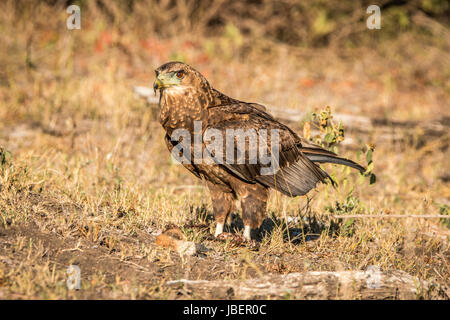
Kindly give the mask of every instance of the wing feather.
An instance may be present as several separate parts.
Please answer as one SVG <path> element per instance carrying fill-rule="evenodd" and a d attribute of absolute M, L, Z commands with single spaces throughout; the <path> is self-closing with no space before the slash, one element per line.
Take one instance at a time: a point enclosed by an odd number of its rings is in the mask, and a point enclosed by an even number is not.
<path fill-rule="evenodd" d="M 245 164 L 231 163 L 224 161 L 220 165 L 243 181 L 253 183 L 257 182 L 277 190 L 287 195 L 292 196 L 303 195 L 316 186 L 317 182 L 325 182 L 329 175 L 321 169 L 304 155 L 299 148 L 301 139 L 290 129 L 276 120 L 261 108 L 253 105 L 254 104 L 240 103 L 210 107 L 208 117 L 208 128 L 213 128 L 222 131 L 222 136 L 226 137 L 226 129 L 239 129 L 243 130 L 254 129 L 260 142 L 262 129 L 269 131 L 273 129 L 279 130 L 279 169 L 276 173 L 269 175 L 263 175 L 261 169 L 265 167 L 259 161 L 256 163 L 250 163 L 250 157 L 251 151 L 256 152 L 260 150 L 251 150 L 259 146 L 246 143 L 244 150 L 240 150 L 241 145 L 234 143 L 235 153 L 245 153 Z M 271 141 L 267 137 L 267 147 L 266 152 L 270 157 Z M 226 143 L 224 143 L 224 155 L 226 152 Z"/>

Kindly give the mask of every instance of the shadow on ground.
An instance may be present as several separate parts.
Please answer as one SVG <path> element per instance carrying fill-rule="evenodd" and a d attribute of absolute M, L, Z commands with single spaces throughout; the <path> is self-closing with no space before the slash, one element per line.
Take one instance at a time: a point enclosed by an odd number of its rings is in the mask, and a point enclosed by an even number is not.
<path fill-rule="evenodd" d="M 275 232 L 282 232 L 283 236 L 283 242 L 290 242 L 293 244 L 300 244 L 309 241 L 317 240 L 324 232 L 327 236 L 334 237 L 345 234 L 351 233 L 351 227 L 352 221 L 349 223 L 343 223 L 343 220 L 334 219 L 320 218 L 311 213 L 306 214 L 292 213 L 284 218 L 277 217 L 273 211 L 263 221 L 259 229 L 255 231 L 253 235 L 259 243 L 267 236 L 271 236 Z M 194 213 L 195 219 L 184 225 L 185 228 L 199 227 L 210 228 L 211 224 L 215 225 L 215 221 L 213 212 L 207 210 L 205 205 L 190 209 Z M 232 233 L 243 233 L 244 224 L 239 212 L 231 213 L 231 223 L 225 226 L 224 231 Z"/>

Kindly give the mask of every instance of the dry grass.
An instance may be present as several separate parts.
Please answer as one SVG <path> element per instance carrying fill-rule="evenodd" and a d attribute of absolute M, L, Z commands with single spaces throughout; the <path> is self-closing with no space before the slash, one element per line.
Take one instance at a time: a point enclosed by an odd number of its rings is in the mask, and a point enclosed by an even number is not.
<path fill-rule="evenodd" d="M 111 23 L 91 6 L 83 15 L 82 30 L 69 31 L 65 27 L 65 9 L 39 4 L 32 10 L 15 11 L 11 1 L 0 5 L 0 65 L 0 145 L 10 152 L 0 164 L 0 298 L 15 299 L 145 298 L 149 299 L 200 298 L 163 286 L 164 282 L 176 279 L 241 279 L 267 273 L 284 273 L 308 270 L 364 270 L 370 265 L 377 265 L 383 270 L 398 269 L 441 286 L 421 294 L 418 298 L 448 298 L 445 292 L 450 272 L 448 247 L 449 229 L 438 219 L 372 219 L 336 220 L 329 217 L 334 214 L 446 214 L 450 203 L 450 164 L 449 135 L 427 139 L 421 145 L 406 141 L 377 145 L 373 160 L 378 180 L 375 185 L 359 184 L 357 174 L 348 175 L 339 168 L 332 169 L 340 179 L 348 178 L 348 183 L 336 191 L 324 185 L 309 194 L 310 202 L 303 198 L 290 199 L 273 192 L 269 205 L 267 225 L 271 226 L 257 252 L 209 240 L 208 235 L 214 228 L 213 221 L 205 218 L 212 210 L 208 194 L 201 182 L 180 166 L 172 163 L 163 141 L 163 131 L 157 121 L 156 112 L 134 97 L 131 89 L 133 85 L 150 85 L 153 80 L 153 69 L 170 59 L 183 59 L 203 72 L 215 88 L 240 99 L 310 111 L 330 104 L 336 112 L 364 115 L 388 121 L 431 120 L 450 116 L 449 99 L 450 92 L 448 43 L 424 43 L 419 35 L 404 34 L 394 42 L 382 42 L 377 50 L 356 49 L 304 49 L 255 41 L 250 48 L 240 44 L 233 35 L 206 38 L 184 35 L 163 39 L 152 33 L 142 34 L 146 27 L 123 22 Z M 155 246 L 155 235 L 171 223 L 182 225 L 207 222 L 207 229 L 187 227 L 183 229 L 190 240 L 202 242 L 209 250 L 205 255 L 182 259 L 177 254 Z M 72 263 L 81 267 L 82 290 L 72 292 L 66 288 L 66 269 Z M 345 133 L 360 144 L 377 140 L 376 129 L 368 136 L 360 136 L 350 130 Z M 302 217 L 297 223 L 291 222 L 289 238 L 283 220 L 286 215 Z M 354 160 L 356 150 L 346 148 L 339 151 Z M 352 207 L 347 196 L 353 188 L 352 198 L 359 203 Z"/>

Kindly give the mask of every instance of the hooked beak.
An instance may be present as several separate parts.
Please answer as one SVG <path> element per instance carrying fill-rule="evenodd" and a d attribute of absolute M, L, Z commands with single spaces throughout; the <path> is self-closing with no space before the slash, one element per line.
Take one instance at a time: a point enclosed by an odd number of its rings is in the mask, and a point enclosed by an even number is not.
<path fill-rule="evenodd" d="M 155 94 L 156 94 L 156 90 L 161 89 L 163 86 L 163 84 L 159 78 L 158 77 L 155 81 L 153 86 Z"/>

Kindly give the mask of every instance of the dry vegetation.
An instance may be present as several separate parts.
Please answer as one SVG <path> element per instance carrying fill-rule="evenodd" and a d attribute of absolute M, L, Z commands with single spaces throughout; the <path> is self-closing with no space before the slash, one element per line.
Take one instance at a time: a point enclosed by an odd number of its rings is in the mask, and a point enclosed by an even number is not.
<path fill-rule="evenodd" d="M 423 1 L 425 7 L 385 5 L 383 28 L 377 32 L 365 29 L 365 3 L 330 11 L 331 5 L 303 6 L 290 10 L 296 3 L 284 0 L 276 9 L 264 1 L 241 9 L 238 0 L 193 6 L 191 2 L 145 1 L 82 1 L 82 30 L 66 30 L 65 2 L 2 1 L 0 5 L 0 274 L 0 299 L 29 299 L 132 298 L 143 299 L 203 298 L 186 290 L 165 286 L 166 281 L 180 279 L 245 279 L 264 275 L 308 271 L 364 270 L 374 264 L 385 270 L 400 270 L 433 284 L 428 291 L 420 291 L 416 298 L 449 299 L 449 220 L 434 218 L 335 219 L 341 214 L 448 215 L 450 203 L 450 105 L 450 41 L 448 25 L 439 20 L 448 13 L 443 1 Z M 375 143 L 374 161 L 377 183 L 361 182 L 357 174 L 330 167 L 342 185 L 336 190 L 323 185 L 305 197 L 291 199 L 274 192 L 270 200 L 265 232 L 258 251 L 214 241 L 208 236 L 213 230 L 211 202 L 203 184 L 181 166 L 172 163 L 163 141 L 163 131 L 157 121 L 157 111 L 133 95 L 132 85 L 152 86 L 154 68 L 171 59 L 181 59 L 199 69 L 215 87 L 235 98 L 310 112 L 331 105 L 333 112 L 371 117 L 375 125 L 368 130 L 346 127 L 346 139 L 353 142 L 339 147 L 339 153 L 355 160 L 357 151 L 367 142 Z M 202 243 L 208 250 L 203 254 L 183 259 L 175 252 L 155 246 L 155 237 L 171 223 L 180 226 L 189 240 Z M 81 267 L 82 290 L 72 291 L 66 288 L 66 268 L 73 263 Z M 259 18 L 239 19 L 240 9 Z M 381 134 L 376 123 L 392 129 L 392 135 L 385 131 Z M 301 133 L 303 122 L 289 123 Z M 285 5 L 292 18 L 281 19 Z M 289 233 L 284 222 L 287 216 L 300 218 L 289 221 Z M 241 233 L 239 218 L 232 226 Z M 298 25 L 283 24 L 284 20 L 298 21 Z"/>

